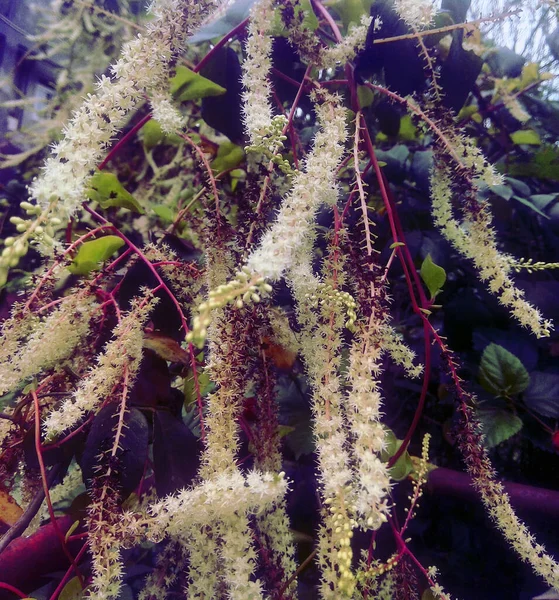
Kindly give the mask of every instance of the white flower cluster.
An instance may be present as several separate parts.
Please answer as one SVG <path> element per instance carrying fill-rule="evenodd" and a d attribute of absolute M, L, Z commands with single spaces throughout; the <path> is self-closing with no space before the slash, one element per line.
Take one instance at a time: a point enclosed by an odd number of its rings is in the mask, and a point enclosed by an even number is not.
<path fill-rule="evenodd" d="M 353 447 L 356 460 L 355 493 L 356 512 L 360 522 L 365 528 L 378 529 L 386 519 L 388 508 L 387 500 L 390 487 L 390 477 L 385 463 L 380 460 L 380 452 L 386 448 L 385 431 L 380 421 L 382 400 L 380 393 L 379 377 L 381 370 L 381 355 L 383 350 L 379 342 L 379 325 L 372 317 L 368 327 L 357 338 L 352 345 L 350 353 L 350 362 L 347 377 L 351 386 L 348 395 L 348 420 L 354 440 Z"/>
<path fill-rule="evenodd" d="M 158 122 L 163 132 L 167 134 L 172 134 L 183 129 L 185 120 L 181 113 L 174 105 L 169 95 L 160 91 L 156 91 L 151 95 L 152 115 L 153 119 Z"/>
<path fill-rule="evenodd" d="M 256 513 L 282 499 L 287 489 L 287 482 L 283 473 L 277 474 L 266 472 L 250 471 L 244 476 L 238 471 L 220 473 L 213 479 L 207 479 L 191 490 L 184 489 L 175 496 L 169 496 L 164 500 L 153 505 L 150 510 L 154 518 L 147 535 L 158 536 L 162 534 L 175 535 L 185 535 L 191 528 L 234 518 L 236 514 Z"/>
<path fill-rule="evenodd" d="M 270 128 L 272 120 L 272 108 L 270 102 L 270 86 L 268 80 L 268 75 L 271 68 L 271 54 L 273 37 L 267 34 L 272 29 L 274 17 L 273 0 L 260 0 L 251 8 L 246 51 L 247 55 L 242 65 L 243 73 L 243 85 L 245 89 L 243 93 L 243 112 L 245 125 L 251 144 L 256 146 L 262 133 Z"/>
<path fill-rule="evenodd" d="M 143 326 L 157 299 L 144 300 L 140 297 L 127 315 L 122 318 L 119 324 L 115 327 L 112 340 L 106 345 L 105 350 L 97 359 L 97 363 L 82 381 L 71 399 L 67 399 L 58 410 L 52 411 L 45 421 L 44 426 L 48 438 L 54 437 L 78 423 L 86 413 L 97 409 L 111 394 L 115 385 L 120 383 L 127 370 L 128 386 L 132 382 L 139 367 L 142 358 Z"/>
<path fill-rule="evenodd" d="M 92 317 L 98 305 L 93 298 L 78 293 L 65 299 L 45 318 L 41 320 L 34 318 L 35 324 L 25 343 L 8 335 L 4 341 L 7 346 L 3 350 L 4 356 L 0 358 L 0 396 L 13 389 L 21 382 L 35 375 L 41 371 L 59 367 L 62 362 L 70 357 L 76 347 L 89 333 Z"/>
<path fill-rule="evenodd" d="M 490 516 L 509 543 L 524 561 L 532 566 L 535 572 L 544 578 L 555 590 L 559 590 L 559 564 L 547 551 L 543 545 L 539 544 L 523 522 L 519 519 L 510 503 L 510 499 L 503 486 L 496 478 L 487 454 L 484 449 L 481 460 L 472 460 L 468 466 L 468 470 Z"/>
<path fill-rule="evenodd" d="M 404 342 L 403 337 L 390 325 L 385 323 L 381 326 L 380 335 L 382 339 L 381 345 L 384 351 L 388 352 L 395 363 L 403 367 L 409 377 L 415 378 L 420 376 L 423 371 L 423 366 L 420 364 L 415 364 L 416 355 L 414 351 Z"/>
<path fill-rule="evenodd" d="M 335 347 L 336 341 L 341 345 L 341 340 L 334 333 L 329 340 L 324 330 L 320 328 L 318 317 L 307 304 L 307 299 L 318 293 L 320 282 L 313 273 L 307 248 L 303 248 L 297 255 L 297 264 L 288 272 L 288 279 L 297 303 L 298 319 L 305 333 L 301 338 L 301 350 L 306 363 L 309 380 L 313 387 L 313 396 L 314 430 L 324 494 L 326 498 L 334 498 L 338 490 L 346 487 L 351 480 L 350 459 L 346 449 L 345 423 L 341 409 L 342 383 L 339 374 L 339 353 Z M 337 312 L 338 328 L 342 328 L 344 324 L 344 316 Z"/>
<path fill-rule="evenodd" d="M 358 52 L 364 48 L 369 28 L 372 22 L 372 16 L 362 15 L 360 25 L 352 25 L 347 36 L 340 42 L 332 46 L 327 48 L 322 52 L 320 57 L 323 68 L 335 68 L 341 64 L 344 64 L 355 57 Z"/>
<path fill-rule="evenodd" d="M 26 310 L 21 304 L 17 303 L 13 306 L 11 316 L 4 320 L 0 326 L 0 338 L 2 342 L 0 345 L 0 369 L 5 369 L 10 365 L 15 362 L 18 355 L 25 340 L 34 330 L 41 321 L 32 311 Z"/>
<path fill-rule="evenodd" d="M 511 266 L 510 258 L 498 251 L 494 232 L 491 226 L 491 216 L 486 207 L 481 207 L 474 220 L 465 220 L 461 225 L 453 216 L 451 201 L 453 192 L 450 174 L 443 167 L 437 167 L 432 172 L 431 183 L 432 211 L 435 223 L 440 229 L 444 237 L 462 254 L 472 260 L 479 272 L 480 280 L 488 282 L 488 289 L 499 297 L 499 301 L 508 308 L 521 325 L 532 331 L 538 337 L 548 337 L 553 324 L 549 321 L 544 319 L 537 308 L 533 307 L 524 297 L 524 292 L 515 286 L 510 276 Z"/>
<path fill-rule="evenodd" d="M 0 420 L 0 446 L 6 442 L 7 442 L 10 436 L 18 431 L 17 425 L 9 419 L 4 418 Z"/>
<path fill-rule="evenodd" d="M 220 577 L 220 568 L 219 539 L 216 535 L 212 526 L 208 525 L 191 528 L 187 542 L 189 558 L 189 583 L 186 597 L 200 600 L 219 597 L 219 589 L 223 587 Z"/>
<path fill-rule="evenodd" d="M 87 597 L 97 600 L 116 600 L 121 597 L 121 587 L 122 579 L 125 569 L 121 550 L 123 546 L 123 535 L 130 538 L 129 531 L 134 530 L 136 521 L 135 515 L 121 512 L 118 500 L 119 494 L 107 487 L 95 498 L 95 492 L 90 492 L 94 497 L 88 508 L 87 522 L 89 551 L 91 558 L 92 579 L 88 588 Z M 138 542 L 138 538 L 133 541 Z"/>
<path fill-rule="evenodd" d="M 403 20 L 413 29 L 419 30 L 427 28 L 431 23 L 435 15 L 436 11 L 435 3 L 431 0 L 395 0 L 394 7 L 399 16 Z"/>
<path fill-rule="evenodd" d="M 334 304 L 320 303 L 321 310 L 333 312 L 334 323 L 330 324 L 330 315 L 322 315 L 327 324 L 322 324 L 314 309 L 307 305 L 308 299 L 318 294 L 320 283 L 313 273 L 310 263 L 310 251 L 314 237 L 312 230 L 296 255 L 295 265 L 288 271 L 288 279 L 297 303 L 298 319 L 303 332 L 301 346 L 312 388 L 312 407 L 314 423 L 314 436 L 318 458 L 322 496 L 327 507 L 323 513 L 323 522 L 319 531 L 318 556 L 322 579 L 321 594 L 323 598 L 333 598 L 351 597 L 355 586 L 355 580 L 351 569 L 352 555 L 350 540 L 356 523 L 353 518 L 353 475 L 348 447 L 347 424 L 344 417 L 342 383 L 340 375 L 341 338 L 340 332 L 344 324 L 344 317 Z"/>
<path fill-rule="evenodd" d="M 228 597 L 232 600 L 263 600 L 263 590 L 260 580 L 251 581 L 251 577 L 257 564 L 257 556 L 252 541 L 248 519 L 246 516 L 236 515 L 229 520 L 224 519 L 219 522 L 216 528 L 222 540 L 220 556 L 222 561 L 224 578 L 228 584 Z"/>
<path fill-rule="evenodd" d="M 261 540 L 272 554 L 273 557 L 279 557 L 279 565 L 282 569 L 284 578 L 290 578 L 295 572 L 297 567 L 295 559 L 295 548 L 292 535 L 290 529 L 290 523 L 285 498 L 256 516 L 256 521 L 259 532 L 265 539 Z M 286 590 L 294 595 L 296 588 L 296 581 Z"/>
<path fill-rule="evenodd" d="M 62 140 L 53 146 L 53 157 L 47 160 L 42 174 L 31 186 L 31 195 L 44 209 L 58 202 L 57 209 L 65 216 L 74 212 L 85 199 L 84 191 L 87 182 L 118 130 L 122 127 L 129 112 L 148 95 L 156 93 L 156 109 L 164 124 L 174 126 L 176 122 L 176 115 L 166 119 L 170 107 L 160 101 L 160 90 L 168 88 L 168 63 L 182 47 L 184 41 L 202 22 L 204 18 L 219 3 L 211 0 L 156 0 L 151 7 L 156 19 L 148 25 L 146 33 L 140 35 L 123 47 L 120 59 L 111 67 L 112 77 L 101 76 L 97 84 L 97 91 L 94 95 L 88 94 L 81 108 L 76 111 L 70 123 L 66 126 Z"/>
<path fill-rule="evenodd" d="M 292 190 L 282 203 L 274 224 L 265 234 L 259 246 L 248 258 L 247 265 L 251 271 L 271 280 L 277 280 L 293 262 L 294 253 L 304 241 L 314 220 L 317 209 L 324 203 L 332 203 L 336 197 L 336 170 L 343 152 L 343 145 L 346 135 L 345 110 L 334 96 L 330 96 L 328 101 L 316 106 L 317 120 L 321 128 L 315 137 L 313 149 L 307 157 L 304 171 L 298 172 L 294 178 Z"/>
<path fill-rule="evenodd" d="M 165 599 L 169 590 L 177 583 L 178 575 L 187 571 L 189 567 L 189 557 L 183 545 L 177 540 L 170 538 L 157 554 L 155 566 L 147 576 L 145 580 L 144 585 L 138 596 L 138 600 L 144 600 Z M 212 594 L 206 596 L 211 599 Z M 197 597 L 194 595 L 187 597 Z"/>

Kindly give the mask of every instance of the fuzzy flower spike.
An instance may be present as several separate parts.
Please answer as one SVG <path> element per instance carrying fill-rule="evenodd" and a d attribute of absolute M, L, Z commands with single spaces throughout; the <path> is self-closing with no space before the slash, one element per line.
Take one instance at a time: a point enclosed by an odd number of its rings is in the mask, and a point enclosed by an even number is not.
<path fill-rule="evenodd" d="M 152 99 L 152 112 L 166 131 L 174 130 L 182 124 L 180 115 L 161 91 L 168 88 L 169 64 L 183 49 L 184 42 L 220 4 L 218 0 L 155 0 L 149 9 L 155 18 L 147 27 L 146 31 L 123 46 L 120 59 L 111 67 L 111 77 L 101 75 L 97 83 L 97 93 L 88 95 L 64 130 L 62 139 L 53 145 L 51 157 L 47 159 L 41 175 L 30 185 L 30 196 L 33 203 L 26 202 L 21 205 L 31 218 L 27 220 L 16 216 L 11 219 L 20 235 L 10 239 L 0 259 L 0 285 L 6 281 L 9 269 L 15 267 L 28 250 L 30 241 L 36 241 L 45 254 L 54 244 L 55 229 L 77 210 L 86 198 L 85 191 L 90 178 L 131 111 L 144 101 L 146 96 Z"/>
<path fill-rule="evenodd" d="M 322 128 L 316 135 L 312 152 L 307 156 L 305 168 L 295 176 L 291 192 L 284 200 L 274 223 L 264 236 L 260 245 L 251 255 L 247 262 L 248 269 L 270 280 L 278 280 L 286 269 L 292 265 L 294 254 L 303 243 L 319 207 L 323 204 L 330 204 L 336 200 L 336 169 L 341 159 L 346 132 L 345 117 L 345 110 L 334 96 L 330 96 L 329 101 L 316 105 L 317 118 Z"/>

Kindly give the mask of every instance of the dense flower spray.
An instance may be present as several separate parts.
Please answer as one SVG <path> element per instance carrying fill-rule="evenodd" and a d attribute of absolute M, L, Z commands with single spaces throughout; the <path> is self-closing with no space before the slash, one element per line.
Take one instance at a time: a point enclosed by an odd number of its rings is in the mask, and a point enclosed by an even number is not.
<path fill-rule="evenodd" d="M 107 408 L 114 411 L 114 421 L 94 455 L 95 472 L 85 483 L 91 501 L 84 518 L 91 566 L 87 595 L 96 600 L 118 599 L 127 572 L 124 548 L 150 543 L 155 556 L 140 600 L 164 600 L 180 592 L 194 599 L 294 600 L 298 594 L 297 576 L 314 557 L 318 570 L 315 584 L 322 599 L 396 598 L 420 577 L 438 598 L 449 598 L 435 578 L 435 569 L 423 569 L 404 538 L 428 475 L 428 434 L 415 461 L 409 511 L 402 525 L 395 516 L 394 474 L 387 459 L 389 432 L 383 421 L 383 372 L 388 355 L 411 378 L 423 371 L 388 314 L 393 260 L 399 260 L 413 309 L 412 319 L 421 324 L 426 340 L 424 380 L 415 420 L 393 461 L 408 451 L 429 387 L 429 341 L 435 339 L 454 385 L 462 418 L 459 440 L 469 472 L 493 520 L 520 556 L 553 586 L 559 586 L 558 565 L 517 518 L 490 465 L 471 407 L 473 400 L 463 389 L 451 354 L 430 322 L 434 298 L 427 299 L 397 217 L 398 202 L 391 202 L 359 104 L 360 97 L 351 66 L 340 71 L 365 45 L 369 28 L 380 28 L 368 15 L 341 26 L 322 3 L 264 0 L 253 4 L 245 31 L 239 34 L 246 55 L 242 64 L 242 108 L 247 160 L 220 172 L 210 160 L 230 144 L 211 133 L 197 104 L 190 114 L 169 95 L 169 78 L 187 37 L 220 7 L 218 1 L 158 0 L 151 5 L 152 20 L 144 33 L 124 45 L 121 56 L 77 110 L 31 188 L 32 202 L 21 204 L 30 219 L 13 218 L 18 233 L 7 240 L 0 261 L 0 280 L 23 256 L 32 240 L 54 250 L 55 266 L 43 277 L 26 305 L 17 305 L 3 325 L 0 352 L 0 395 L 12 394 L 18 403 L 3 410 L 0 426 L 0 450 L 15 464 L 28 431 L 34 430 L 35 455 L 89 433 Z M 432 216 L 444 237 L 476 266 L 479 276 L 522 325 L 543 338 L 552 328 L 515 285 L 510 274 L 524 263 L 501 253 L 487 205 L 477 199 L 479 183 L 495 184 L 501 181 L 471 140 L 456 132 L 452 114 L 433 108 L 434 97 L 398 99 L 431 131 L 436 163 L 431 175 Z M 189 140 L 164 167 L 172 174 L 169 185 L 181 210 L 165 233 L 165 243 L 154 242 L 144 251 L 130 234 L 107 221 L 114 216 L 85 204 L 88 217 L 102 224 L 59 253 L 56 230 L 84 204 L 89 179 L 131 113 L 145 101 L 164 134 L 179 132 Z M 283 423 L 278 391 L 289 376 L 293 378 L 293 396 L 309 402 L 318 509 L 312 556 L 300 564 L 290 519 L 293 483 L 284 472 L 282 445 L 292 426 Z M 64 268 L 87 239 L 98 236 L 114 231 L 125 248 L 76 284 L 63 281 Z M 295 88 L 293 105 L 287 108 L 271 85 L 273 42 L 279 23 L 304 66 L 305 76 L 287 81 Z M 135 449 L 126 445 L 127 418 L 134 412 L 145 425 L 144 458 L 133 486 L 124 485 L 124 458 Z M 416 36 L 433 22 L 433 4 L 428 0 L 397 0 L 394 7 Z M 370 212 L 381 200 L 394 242 L 386 265 L 370 231 Z M 190 478 L 162 491 L 158 479 L 171 461 L 200 459 Z M 202 448 L 195 457 L 157 454 L 176 433 Z M 203 176 L 184 173 L 192 147 L 203 162 L 213 201 L 208 204 Z M 395 552 L 382 561 L 375 546 L 380 527 L 393 531 Z M 127 303 L 123 289 L 134 284 L 122 274 L 139 267 L 149 274 Z M 161 332 L 157 311 L 165 302 L 178 320 L 177 331 Z M 147 170 L 161 174 L 154 153 L 144 141 Z M 191 239 L 202 247 L 203 259 L 183 258 Z M 368 194 L 365 173 L 375 168 L 379 190 Z M 147 383 L 159 389 L 147 398 L 130 391 Z M 42 462 L 40 472 L 45 491 L 53 473 Z M 65 485 L 47 498 L 49 507 L 64 494 Z M 163 414 L 171 424 L 168 436 L 156 419 Z M 135 222 L 146 234 L 152 214 Z M 358 539 L 365 539 L 369 550 L 357 556 Z"/>

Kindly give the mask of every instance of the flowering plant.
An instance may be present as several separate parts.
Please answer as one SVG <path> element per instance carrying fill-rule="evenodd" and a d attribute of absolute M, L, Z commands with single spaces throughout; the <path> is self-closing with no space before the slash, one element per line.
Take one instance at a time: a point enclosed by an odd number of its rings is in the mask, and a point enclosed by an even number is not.
<path fill-rule="evenodd" d="M 154 0 L 144 30 L 123 43 L 118 59 L 101 75 L 54 143 L 11 225 L 0 260 L 1 283 L 8 286 L 30 250 L 43 254 L 44 266 L 30 275 L 28 293 L 3 322 L 0 360 L 2 497 L 12 505 L 18 497 L 30 507 L 12 523 L 0 545 L 1 587 L 23 597 L 37 588 L 2 566 L 26 539 L 54 539 L 67 570 L 48 593 L 53 600 L 75 587 L 88 598 L 124 598 L 125 585 L 141 599 L 172 597 L 256 599 L 305 597 L 305 569 L 312 571 L 311 598 L 451 598 L 441 586 L 453 580 L 422 561 L 409 536 L 427 478 L 445 472 L 429 453 L 430 439 L 445 440 L 441 429 L 418 431 L 437 380 L 454 402 L 450 436 L 494 524 L 523 561 L 548 585 L 559 590 L 559 565 L 516 515 L 487 450 L 518 432 L 517 404 L 533 415 L 524 393 L 532 382 L 521 360 L 500 344 L 487 344 L 481 359 L 480 384 L 506 407 L 481 408 L 442 329 L 438 301 L 452 284 L 440 262 L 410 243 L 409 203 L 417 218 L 433 219 L 439 247 L 476 274 L 482 290 L 508 310 L 510 319 L 536 339 L 549 339 L 554 328 L 515 278 L 515 273 L 553 268 L 546 256 L 516 258 L 503 249 L 492 215 L 490 198 L 522 183 L 488 162 L 483 154 L 493 146 L 471 135 L 498 108 L 500 84 L 484 66 L 486 47 L 467 42 L 484 20 L 466 23 L 460 9 L 445 3 L 439 14 L 430 0 L 366 4 L 259 0 L 246 16 L 213 0 Z M 413 389 L 413 412 L 399 440 L 390 427 L 398 392 L 390 389 L 385 370 Z M 314 455 L 310 515 L 296 537 L 304 455 Z M 406 139 L 425 168 L 405 194 L 404 160 L 396 159 Z M 501 107 L 517 119 L 521 90 L 504 98 Z M 532 88 L 547 78 L 532 68 L 520 74 Z M 476 85 L 494 85 L 495 103 L 489 106 Z M 534 417 L 547 432 L 556 406 Z M 295 441 L 304 428 L 299 415 L 307 410 L 305 446 Z M 505 412 L 508 430 L 487 413 Z M 129 562 L 147 567 L 135 581 Z M 521 205 L 539 215 L 548 216 L 526 199 Z M 298 554 L 311 538 L 313 547 L 302 559 Z"/>

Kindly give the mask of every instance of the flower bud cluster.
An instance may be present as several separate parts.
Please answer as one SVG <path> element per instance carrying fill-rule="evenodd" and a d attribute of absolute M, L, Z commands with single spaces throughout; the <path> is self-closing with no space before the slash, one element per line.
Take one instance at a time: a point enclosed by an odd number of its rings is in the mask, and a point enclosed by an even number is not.
<path fill-rule="evenodd" d="M 44 213 L 42 208 L 24 200 L 19 205 L 32 219 L 27 219 L 17 216 L 10 217 L 10 221 L 20 235 L 7 237 L 4 241 L 4 248 L 0 256 L 0 286 L 6 283 L 9 269 L 17 266 L 21 258 L 26 255 L 29 249 L 29 240 L 37 241 L 47 247 L 52 247 L 55 243 L 54 238 L 56 228 L 62 223 L 61 219 L 53 215 L 48 217 L 48 213 Z"/>
<path fill-rule="evenodd" d="M 416 354 L 404 341 L 402 336 L 390 325 L 386 323 L 381 326 L 380 333 L 382 341 L 381 343 L 383 350 L 388 352 L 395 363 L 401 366 L 405 369 L 407 376 L 414 378 L 419 377 L 423 371 L 423 364 L 415 364 Z"/>
<path fill-rule="evenodd" d="M 352 495 L 352 486 L 348 485 L 333 498 L 327 498 L 324 502 L 326 508 L 320 545 L 327 544 L 330 548 L 330 552 L 325 554 L 322 590 L 323 598 L 337 598 L 341 597 L 352 598 L 356 582 L 352 567 L 353 552 L 351 546 L 351 539 L 353 535 L 353 529 L 357 526 L 357 522 L 351 517 L 353 507 L 347 505 L 347 499 Z M 332 563 L 328 564 L 331 559 Z"/>
<path fill-rule="evenodd" d="M 251 144 L 245 148 L 246 151 L 261 154 L 275 165 L 287 176 L 294 176 L 294 171 L 289 161 L 282 156 L 281 151 L 287 138 L 284 134 L 284 129 L 287 123 L 287 118 L 283 115 L 276 115 L 271 121 L 269 126 L 260 129 L 258 133 L 254 133 L 252 137 L 253 140 Z"/>
<path fill-rule="evenodd" d="M 403 510 L 407 513 L 406 520 L 404 527 L 405 528 L 410 519 L 414 517 L 418 507 L 419 507 L 419 500 L 423 494 L 424 486 L 427 480 L 427 476 L 430 469 L 428 460 L 429 458 L 429 445 L 431 437 L 430 433 L 426 433 L 423 438 L 422 445 L 422 454 L 420 458 L 416 459 L 415 466 L 414 479 L 415 479 L 413 491 L 407 498 L 411 501 L 410 508 L 407 507 Z"/>
<path fill-rule="evenodd" d="M 349 329 L 353 330 L 357 316 L 356 311 L 357 306 L 355 301 L 351 295 L 347 292 L 332 288 L 331 284 L 320 282 L 317 287 L 316 292 L 305 295 L 305 299 L 308 306 L 312 308 L 317 308 L 320 306 L 325 305 L 330 308 L 333 306 L 339 311 L 344 311 L 347 316 L 347 320 L 344 325 Z"/>
<path fill-rule="evenodd" d="M 257 303 L 272 292 L 273 288 L 266 282 L 264 278 L 254 274 L 248 267 L 244 267 L 230 282 L 219 286 L 209 292 L 208 300 L 200 304 L 198 308 L 199 314 L 194 317 L 191 331 L 186 335 L 186 341 L 198 347 L 203 347 L 207 334 L 207 329 L 211 322 L 211 313 L 215 310 L 222 308 L 233 302 L 238 310 L 247 304 Z"/>
<path fill-rule="evenodd" d="M 368 568 L 366 562 L 363 569 L 359 571 L 357 578 L 360 583 L 365 582 L 369 583 L 370 579 L 375 579 L 390 572 L 400 561 L 403 555 L 399 554 L 394 554 L 385 561 L 387 562 L 374 561 Z M 393 598 L 394 594 L 392 592 L 389 598 Z M 379 598 L 383 598 L 386 596 L 379 596 Z"/>
<path fill-rule="evenodd" d="M 515 272 L 519 272 L 525 270 L 529 273 L 550 269 L 555 269 L 559 268 L 559 262 L 548 263 L 541 261 L 534 261 L 530 258 L 526 259 L 522 257 L 518 260 L 513 258 L 514 257 L 509 257 L 511 267 Z"/>

